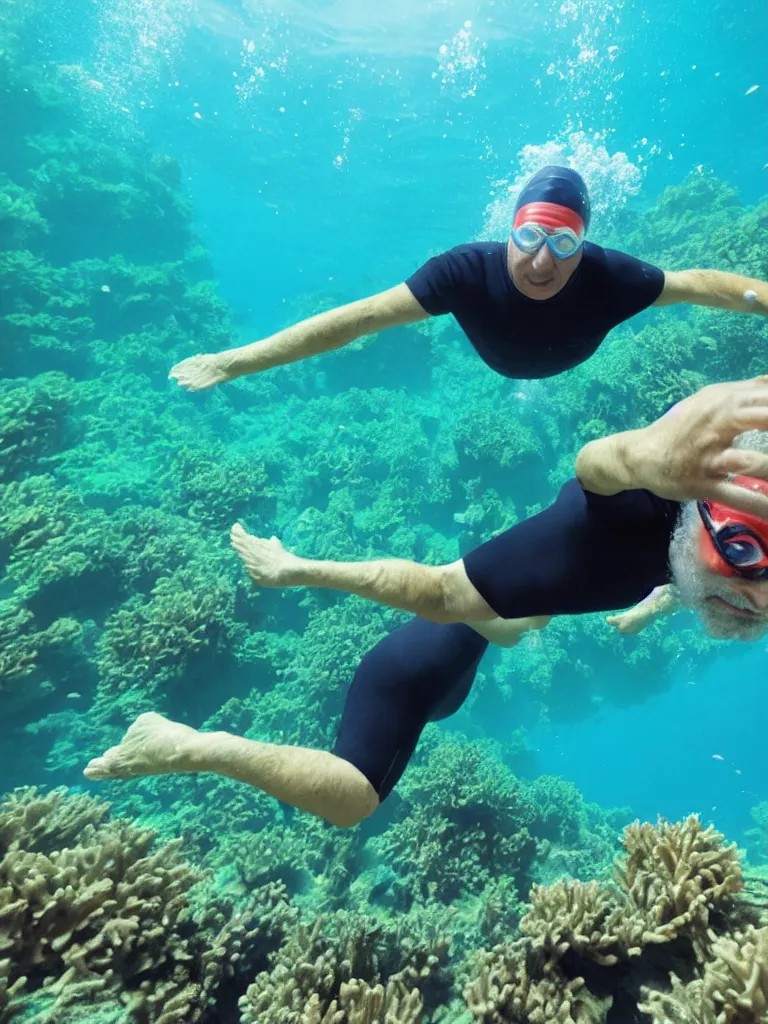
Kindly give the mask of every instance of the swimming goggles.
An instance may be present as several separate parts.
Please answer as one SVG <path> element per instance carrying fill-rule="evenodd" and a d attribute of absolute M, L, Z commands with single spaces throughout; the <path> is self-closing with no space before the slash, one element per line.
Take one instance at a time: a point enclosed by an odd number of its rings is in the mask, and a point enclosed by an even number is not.
<path fill-rule="evenodd" d="M 554 258 L 563 260 L 575 255 L 583 245 L 583 238 L 570 228 L 564 227 L 549 229 L 542 225 L 534 222 L 528 222 L 513 228 L 511 234 L 515 245 L 523 252 L 529 255 L 536 254 L 546 242 Z"/>
<path fill-rule="evenodd" d="M 768 580 L 768 521 L 705 500 L 697 501 L 698 511 L 705 531 L 723 566 L 709 558 L 710 569 L 723 575 L 737 575 L 749 580 Z M 723 516 L 724 522 L 717 522 L 718 513 Z"/>

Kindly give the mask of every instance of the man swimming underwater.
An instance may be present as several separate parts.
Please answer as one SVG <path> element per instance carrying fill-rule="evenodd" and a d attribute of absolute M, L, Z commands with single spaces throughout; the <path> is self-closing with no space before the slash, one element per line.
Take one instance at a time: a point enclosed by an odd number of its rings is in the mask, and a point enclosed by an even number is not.
<path fill-rule="evenodd" d="M 536 173 L 523 189 L 517 202 L 509 241 L 463 244 L 431 259 L 401 285 L 358 301 L 321 313 L 252 344 L 214 354 L 197 355 L 179 362 L 169 373 L 181 386 L 193 391 L 343 347 L 362 336 L 451 312 L 481 357 L 495 371 L 510 378 L 544 378 L 568 370 L 592 356 L 611 329 L 649 307 L 685 303 L 768 315 L 768 283 L 716 270 L 665 271 L 620 252 L 601 248 L 584 239 L 591 219 L 587 189 L 580 175 L 567 167 L 549 166 Z"/>
<path fill-rule="evenodd" d="M 748 381 L 709 386 L 682 402 L 651 426 L 588 443 L 576 458 L 576 478 L 566 483 L 552 506 L 485 543 L 455 563 L 436 567 L 395 560 L 360 563 L 315 562 L 287 553 L 277 539 L 252 538 L 237 523 L 232 529 L 232 542 L 257 586 L 330 586 L 422 615 L 387 636 L 363 657 L 351 683 L 333 753 L 252 741 L 222 732 L 203 733 L 152 713 L 140 716 L 118 746 L 89 762 L 84 775 L 95 780 L 190 772 L 212 772 L 246 783 L 343 828 L 355 825 L 375 811 L 399 780 L 427 723 L 453 714 L 466 699 L 489 641 L 512 646 L 524 631 L 543 627 L 553 615 L 605 611 L 641 602 L 639 607 L 612 620 L 631 632 L 670 606 L 669 584 L 674 584 L 677 600 L 696 611 L 711 636 L 756 641 L 768 631 L 768 375 Z"/>

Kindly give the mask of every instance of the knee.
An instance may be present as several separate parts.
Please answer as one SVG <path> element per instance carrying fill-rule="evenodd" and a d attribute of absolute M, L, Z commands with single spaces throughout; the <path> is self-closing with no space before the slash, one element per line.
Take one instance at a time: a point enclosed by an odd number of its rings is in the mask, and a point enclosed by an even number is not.
<path fill-rule="evenodd" d="M 366 781 L 368 791 L 361 793 L 359 799 L 349 800 L 326 815 L 328 821 L 337 828 L 348 829 L 353 828 L 372 815 L 378 807 L 380 803 L 378 795 L 370 784 Z"/>

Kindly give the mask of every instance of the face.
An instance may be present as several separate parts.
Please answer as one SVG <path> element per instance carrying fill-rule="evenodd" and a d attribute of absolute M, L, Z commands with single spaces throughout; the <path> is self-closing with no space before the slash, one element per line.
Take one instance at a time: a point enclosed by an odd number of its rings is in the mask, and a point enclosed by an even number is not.
<path fill-rule="evenodd" d="M 682 603 L 696 612 L 710 636 L 721 639 L 752 641 L 761 639 L 768 631 L 768 582 L 747 580 L 739 577 L 725 577 L 713 572 L 705 565 L 701 555 L 699 537 L 701 526 L 695 503 L 688 503 L 684 508 L 682 517 L 671 542 L 670 553 L 673 581 L 678 590 Z"/>
<path fill-rule="evenodd" d="M 510 238 L 508 244 L 507 256 L 508 270 L 515 287 L 527 297 L 532 299 L 545 300 L 554 297 L 567 283 L 577 268 L 582 258 L 583 247 L 574 255 L 562 260 L 555 258 L 547 244 L 542 245 L 538 252 L 531 254 L 526 254 L 515 245 L 514 241 Z"/>

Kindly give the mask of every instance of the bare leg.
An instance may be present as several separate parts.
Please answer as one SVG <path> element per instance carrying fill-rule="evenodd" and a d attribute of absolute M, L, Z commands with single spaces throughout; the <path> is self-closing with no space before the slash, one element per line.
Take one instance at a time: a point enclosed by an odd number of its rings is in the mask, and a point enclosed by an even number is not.
<path fill-rule="evenodd" d="M 545 628 L 551 620 L 550 615 L 516 619 L 506 619 L 498 618 L 488 621 L 469 621 L 465 623 L 492 643 L 502 647 L 511 647 L 516 646 L 523 634 L 529 631 Z"/>
<path fill-rule="evenodd" d="M 252 581 L 261 587 L 312 587 L 336 590 L 357 595 L 391 607 L 411 612 L 436 623 L 455 623 L 471 619 L 475 621 L 496 618 L 494 612 L 468 580 L 462 561 L 443 566 L 424 565 L 402 559 L 383 559 L 355 562 L 338 562 L 303 558 L 287 551 L 277 537 L 261 538 L 248 534 L 239 523 L 234 523 L 230 535 L 232 546 L 242 561 Z"/>
<path fill-rule="evenodd" d="M 290 805 L 320 817 L 340 827 L 352 827 L 370 815 L 379 806 L 378 796 L 368 780 L 350 763 L 328 752 L 298 747 L 276 745 L 249 740 L 222 732 L 202 733 L 183 724 L 172 722 L 155 713 L 147 713 L 139 716 L 118 745 L 88 763 L 83 773 L 91 780 L 131 778 L 174 773 L 210 772 L 246 783 Z"/>

